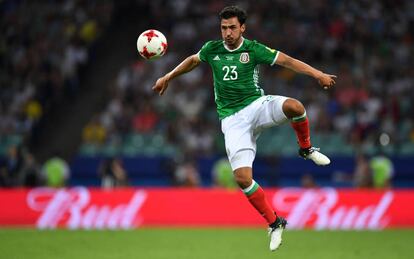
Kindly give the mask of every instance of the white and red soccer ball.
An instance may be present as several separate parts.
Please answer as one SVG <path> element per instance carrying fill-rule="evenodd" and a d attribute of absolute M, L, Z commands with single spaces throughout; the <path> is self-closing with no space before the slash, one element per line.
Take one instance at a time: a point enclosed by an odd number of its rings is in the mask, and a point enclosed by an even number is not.
<path fill-rule="evenodd" d="M 168 44 L 167 43 L 166 37 L 160 32 L 156 30 L 152 29 L 151 30 L 147 30 L 142 33 L 141 34 L 138 38 L 137 43 L 137 49 L 140 55 L 144 58 L 148 60 L 155 59 L 160 57 L 164 55 L 167 49 Z"/>

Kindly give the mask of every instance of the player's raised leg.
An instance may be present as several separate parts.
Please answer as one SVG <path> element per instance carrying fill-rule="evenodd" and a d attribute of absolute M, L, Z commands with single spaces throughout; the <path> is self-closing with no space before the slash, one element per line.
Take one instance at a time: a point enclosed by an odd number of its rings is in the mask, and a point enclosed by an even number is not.
<path fill-rule="evenodd" d="M 296 134 L 298 143 L 300 148 L 299 151 L 299 155 L 305 159 L 309 159 L 313 161 L 318 165 L 327 165 L 331 162 L 329 158 L 323 154 L 319 152 L 319 148 L 312 147 L 310 139 L 309 121 L 306 115 L 305 109 L 301 102 L 297 100 L 289 98 L 283 104 L 283 111 L 287 117 L 291 120 L 291 125 L 294 130 Z"/>

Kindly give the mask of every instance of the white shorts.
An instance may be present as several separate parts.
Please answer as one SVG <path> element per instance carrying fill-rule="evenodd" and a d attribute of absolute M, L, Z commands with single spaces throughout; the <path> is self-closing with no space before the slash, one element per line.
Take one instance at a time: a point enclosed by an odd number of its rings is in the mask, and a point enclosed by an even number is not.
<path fill-rule="evenodd" d="M 236 113 L 223 119 L 221 122 L 222 131 L 224 135 L 227 155 L 233 170 L 243 167 L 252 167 L 256 152 L 256 140 L 263 129 L 282 124 L 288 120 L 282 109 L 284 101 L 288 99 L 288 97 L 273 95 L 267 95 L 259 98 L 252 103 Z"/>

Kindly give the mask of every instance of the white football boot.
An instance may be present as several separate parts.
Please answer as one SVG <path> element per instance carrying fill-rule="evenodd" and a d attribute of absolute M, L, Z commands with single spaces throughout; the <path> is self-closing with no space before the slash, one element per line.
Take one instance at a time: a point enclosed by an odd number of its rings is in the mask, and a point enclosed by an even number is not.
<path fill-rule="evenodd" d="M 312 160 L 315 164 L 323 166 L 330 164 L 330 159 L 325 155 L 319 152 L 320 148 L 312 147 L 311 147 L 307 149 L 299 149 L 299 155 L 303 158 Z"/>
<path fill-rule="evenodd" d="M 281 245 L 282 241 L 282 234 L 287 224 L 287 222 L 284 218 L 280 217 L 278 217 L 276 221 L 268 227 L 268 234 L 270 238 L 270 243 L 269 247 L 271 251 L 275 251 Z"/>

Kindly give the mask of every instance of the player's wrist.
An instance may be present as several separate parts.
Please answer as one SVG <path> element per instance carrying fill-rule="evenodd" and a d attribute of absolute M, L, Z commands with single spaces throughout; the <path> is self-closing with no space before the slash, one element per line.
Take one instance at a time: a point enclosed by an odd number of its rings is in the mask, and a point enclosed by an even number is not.
<path fill-rule="evenodd" d="M 323 78 L 324 74 L 322 71 L 317 70 L 315 74 L 314 73 L 314 78 L 317 80 L 321 80 Z"/>
<path fill-rule="evenodd" d="M 172 79 L 171 74 L 172 73 L 167 73 L 164 77 L 166 82 L 168 82 Z"/>

